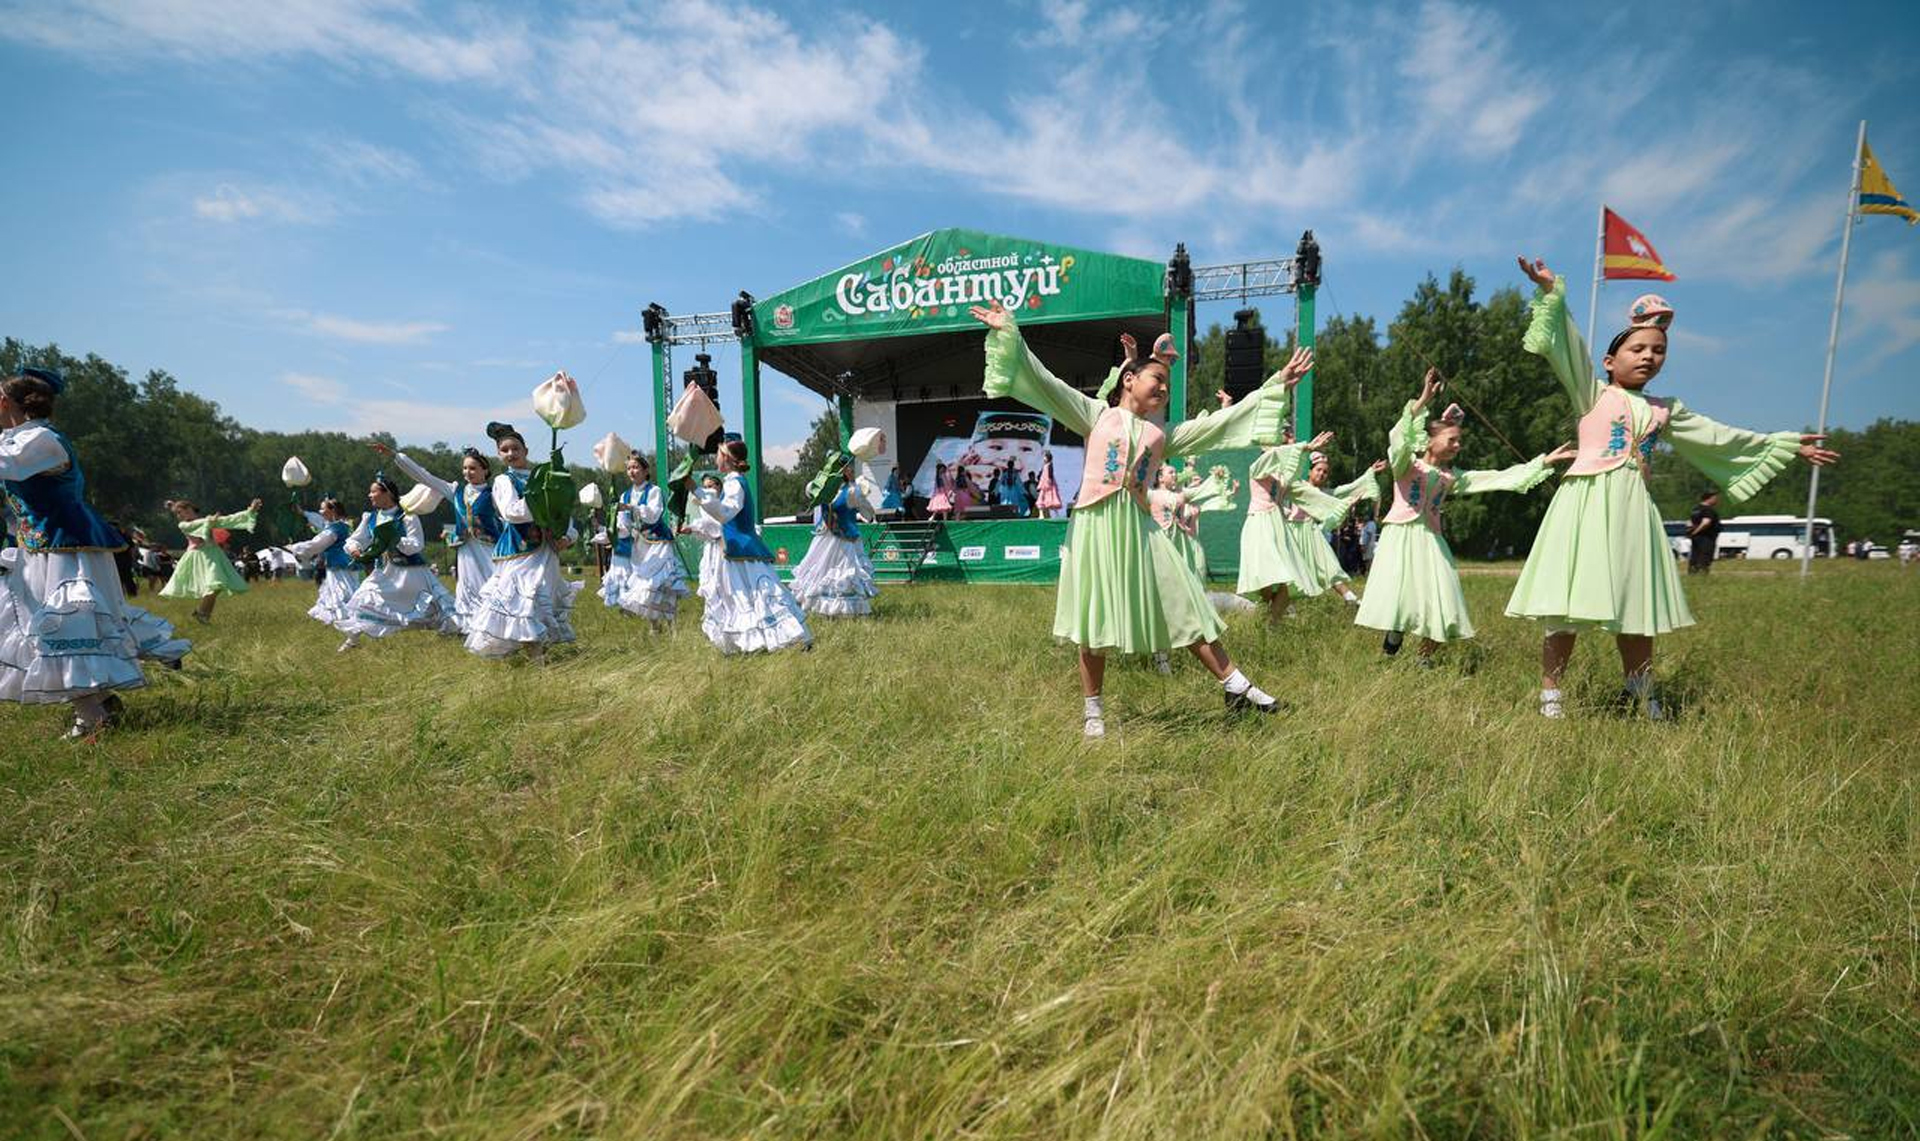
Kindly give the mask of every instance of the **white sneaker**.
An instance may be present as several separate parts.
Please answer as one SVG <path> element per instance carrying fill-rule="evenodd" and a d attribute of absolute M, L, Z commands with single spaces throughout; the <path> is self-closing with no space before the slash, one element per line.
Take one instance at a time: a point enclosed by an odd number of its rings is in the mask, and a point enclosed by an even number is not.
<path fill-rule="evenodd" d="M 1645 703 L 1645 714 L 1648 721 L 1662 722 L 1667 720 L 1663 705 L 1657 698 L 1648 698 Z"/>
<path fill-rule="evenodd" d="M 1156 672 L 1164 676 L 1169 676 L 1173 673 L 1168 655 L 1163 653 L 1155 653 L 1153 657 L 1153 667 Z"/>
<path fill-rule="evenodd" d="M 1100 739 L 1106 736 L 1104 719 L 1100 717 L 1090 717 L 1084 721 L 1083 734 L 1086 739 Z"/>
<path fill-rule="evenodd" d="M 344 653 L 357 648 L 360 643 L 359 638 L 354 635 L 348 635 L 337 648 L 337 653 Z"/>
<path fill-rule="evenodd" d="M 1563 704 L 1558 700 L 1541 703 L 1540 714 L 1547 719 L 1564 719 L 1566 715 Z"/>

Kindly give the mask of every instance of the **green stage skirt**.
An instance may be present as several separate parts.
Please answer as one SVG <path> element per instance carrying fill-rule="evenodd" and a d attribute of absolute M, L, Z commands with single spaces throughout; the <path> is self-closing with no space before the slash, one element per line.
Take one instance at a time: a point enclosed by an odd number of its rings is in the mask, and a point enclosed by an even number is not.
<path fill-rule="evenodd" d="M 1564 477 L 1549 506 L 1505 612 L 1510 616 L 1538 619 L 1555 629 L 1594 630 L 1627 635 L 1658 635 L 1694 624 L 1659 513 L 1637 469 L 1631 464 L 1594 475 Z"/>
<path fill-rule="evenodd" d="M 1312 551 L 1302 540 L 1302 533 L 1284 521 L 1282 510 L 1276 509 L 1246 516 L 1241 533 L 1240 562 L 1236 593 L 1251 596 L 1273 587 L 1285 586 L 1302 595 L 1311 597 L 1324 591 L 1314 567 Z M 1308 522 L 1304 533 L 1307 540 L 1318 541 Z"/>
<path fill-rule="evenodd" d="M 1149 514 L 1122 491 L 1072 513 L 1061 567 L 1053 633 L 1059 638 L 1093 651 L 1148 655 L 1219 638 L 1225 628 L 1206 596 L 1203 584 Z"/>
<path fill-rule="evenodd" d="M 1384 631 L 1398 630 L 1406 634 L 1442 642 L 1471 638 L 1474 634 L 1455 563 L 1445 540 L 1420 521 L 1386 524 L 1382 528 L 1365 593 L 1356 614 L 1356 624 Z"/>
<path fill-rule="evenodd" d="M 216 545 L 183 551 L 171 576 L 159 593 L 165 597 L 198 599 L 210 594 L 238 594 L 248 590 L 247 584 L 222 551 Z"/>

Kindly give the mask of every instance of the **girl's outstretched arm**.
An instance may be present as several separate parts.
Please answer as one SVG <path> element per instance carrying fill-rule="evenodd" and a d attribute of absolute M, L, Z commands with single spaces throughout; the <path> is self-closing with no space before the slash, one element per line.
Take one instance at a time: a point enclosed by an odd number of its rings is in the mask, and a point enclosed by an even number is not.
<path fill-rule="evenodd" d="M 1839 454 L 1821 446 L 1825 436 L 1787 431 L 1762 434 L 1725 425 L 1695 412 L 1676 400 L 1671 403 L 1667 434 L 1677 454 L 1724 490 L 1731 501 L 1737 502 L 1749 499 L 1796 457 L 1818 466 L 1827 466 L 1839 460 Z"/>
<path fill-rule="evenodd" d="M 989 396 L 1012 398 L 1049 415 L 1075 433 L 1085 436 L 1106 407 L 1104 403 L 1079 391 L 1053 375 L 1027 347 L 1010 312 L 996 305 L 991 308 L 974 306 L 968 312 L 988 327 L 984 389 Z"/>
<path fill-rule="evenodd" d="M 1545 358 L 1573 402 L 1576 415 L 1584 415 L 1592 406 L 1603 387 L 1593 373 L 1588 348 L 1567 309 L 1565 297 L 1565 282 L 1540 260 L 1530 262 L 1522 256 L 1518 261 L 1522 270 L 1540 291 L 1532 301 L 1529 327 L 1523 337 L 1523 348 L 1528 352 Z"/>

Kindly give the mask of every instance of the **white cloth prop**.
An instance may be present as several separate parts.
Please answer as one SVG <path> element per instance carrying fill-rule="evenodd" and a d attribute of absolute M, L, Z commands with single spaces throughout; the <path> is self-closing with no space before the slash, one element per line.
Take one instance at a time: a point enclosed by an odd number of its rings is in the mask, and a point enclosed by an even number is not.
<path fill-rule="evenodd" d="M 288 459 L 283 466 L 281 476 L 283 483 L 290 488 L 304 487 L 311 483 L 311 474 L 302 461 L 296 456 Z"/>
<path fill-rule="evenodd" d="M 433 513 L 443 503 L 443 496 L 437 489 L 424 483 L 418 483 L 400 498 L 400 507 L 409 514 L 415 516 L 425 516 Z"/>
<path fill-rule="evenodd" d="M 713 433 L 723 426 L 722 416 L 704 391 L 696 385 L 688 385 L 668 418 L 668 428 L 677 437 L 697 447 L 703 446 Z"/>
<path fill-rule="evenodd" d="M 609 432 L 591 448 L 591 452 L 599 468 L 606 473 L 616 475 L 624 474 L 628 458 L 635 449 L 615 432 Z"/>
<path fill-rule="evenodd" d="M 586 412 L 577 384 L 573 378 L 564 371 L 559 371 L 536 387 L 532 395 L 533 406 L 537 415 L 552 428 L 559 430 L 575 427 L 586 419 Z"/>
<path fill-rule="evenodd" d="M 848 450 L 855 459 L 864 462 L 886 453 L 887 442 L 884 432 L 878 428 L 869 427 L 856 430 L 849 439 Z"/>
<path fill-rule="evenodd" d="M 578 499 L 581 504 L 591 509 L 600 509 L 604 504 L 604 497 L 600 487 L 597 483 L 590 482 L 579 488 L 578 493 Z"/>

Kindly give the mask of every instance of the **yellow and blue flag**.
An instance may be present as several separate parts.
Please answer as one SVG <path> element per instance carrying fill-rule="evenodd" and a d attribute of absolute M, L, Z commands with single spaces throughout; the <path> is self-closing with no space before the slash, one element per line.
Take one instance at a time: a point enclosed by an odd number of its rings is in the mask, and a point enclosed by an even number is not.
<path fill-rule="evenodd" d="M 1863 138 L 1862 143 L 1859 209 L 1864 214 L 1888 214 L 1903 217 L 1911 224 L 1920 223 L 1920 212 L 1903 199 L 1884 170 L 1876 160 Z"/>

